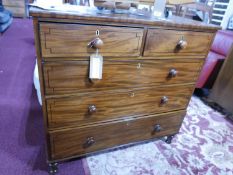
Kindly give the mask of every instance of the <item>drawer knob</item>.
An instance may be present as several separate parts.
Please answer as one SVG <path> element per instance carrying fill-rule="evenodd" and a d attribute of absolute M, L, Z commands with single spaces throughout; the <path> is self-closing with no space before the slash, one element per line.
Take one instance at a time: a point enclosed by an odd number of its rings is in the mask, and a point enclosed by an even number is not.
<path fill-rule="evenodd" d="M 178 43 L 177 45 L 179 49 L 185 49 L 186 48 L 188 44 L 187 41 L 186 41 L 183 39 L 181 39 Z"/>
<path fill-rule="evenodd" d="M 161 104 L 166 104 L 168 101 L 169 100 L 168 97 L 164 96 L 161 98 Z"/>
<path fill-rule="evenodd" d="M 97 111 L 97 109 L 95 105 L 89 105 L 88 109 L 89 113 L 93 113 Z"/>
<path fill-rule="evenodd" d="M 157 123 L 154 127 L 154 131 L 156 132 L 160 132 L 162 129 L 162 127 L 158 124 Z"/>
<path fill-rule="evenodd" d="M 176 76 L 178 72 L 177 70 L 173 68 L 174 69 L 170 69 L 169 74 L 170 79 L 171 78 Z"/>
<path fill-rule="evenodd" d="M 98 37 L 99 38 L 96 38 L 89 43 L 88 46 L 88 47 L 97 49 L 101 49 L 104 44 L 102 40 Z"/>
<path fill-rule="evenodd" d="M 95 142 L 94 137 L 88 137 L 85 143 L 84 144 L 85 149 L 86 148 L 92 146 Z"/>

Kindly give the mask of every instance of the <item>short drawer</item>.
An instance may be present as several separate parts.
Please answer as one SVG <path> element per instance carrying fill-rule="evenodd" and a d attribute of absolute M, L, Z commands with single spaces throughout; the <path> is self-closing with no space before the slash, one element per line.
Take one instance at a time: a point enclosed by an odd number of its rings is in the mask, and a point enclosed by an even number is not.
<path fill-rule="evenodd" d="M 106 89 L 114 89 L 158 85 L 176 84 L 183 83 L 195 83 L 197 76 L 202 64 L 202 61 L 176 60 L 159 60 L 149 61 L 151 60 L 143 61 L 138 60 L 136 61 L 104 61 L 103 72 L 103 79 L 99 80 L 91 81 L 89 78 L 89 61 L 73 61 L 58 63 L 44 63 L 43 67 L 44 71 L 44 75 L 45 93 L 48 95 L 60 94 L 87 91 L 100 91 Z"/>
<path fill-rule="evenodd" d="M 104 56 L 139 56 L 142 45 L 143 29 L 141 28 L 120 27 L 116 27 L 93 25 L 69 24 L 40 23 L 40 38 L 42 53 L 43 58 L 50 57 L 71 57 L 90 56 L 90 54 L 95 53 L 96 49 L 87 45 L 96 38 L 97 38 L 96 33 L 100 33 L 98 37 L 103 41 L 103 45 L 101 49 L 99 49 L 99 53 Z"/>
<path fill-rule="evenodd" d="M 79 128 L 56 131 L 50 132 L 51 158 L 52 159 L 62 159 L 73 156 L 92 152 L 121 145 L 151 139 L 177 133 L 178 132 L 182 122 L 185 115 L 185 111 L 176 112 L 167 114 L 162 114 L 155 116 L 149 116 L 144 118 L 132 119 L 124 120 L 115 122 L 111 122 L 101 125 L 96 125 Z"/>
<path fill-rule="evenodd" d="M 157 113 L 170 111 L 175 110 L 184 109 L 186 108 L 191 95 L 193 91 L 193 85 L 186 85 L 181 86 L 177 86 L 157 87 L 140 89 L 136 89 L 99 93 L 86 93 L 80 94 L 76 96 L 50 99 L 47 100 L 48 125 L 51 128 L 86 125 L 95 123 L 99 123 L 126 117 L 135 117 Z"/>
<path fill-rule="evenodd" d="M 173 30 L 153 29 L 149 29 L 148 31 L 145 48 L 144 52 L 144 56 L 166 56 L 179 55 L 177 56 L 186 55 L 197 55 L 205 57 L 209 49 L 212 40 L 213 34 L 211 33 L 198 32 L 186 31 Z"/>

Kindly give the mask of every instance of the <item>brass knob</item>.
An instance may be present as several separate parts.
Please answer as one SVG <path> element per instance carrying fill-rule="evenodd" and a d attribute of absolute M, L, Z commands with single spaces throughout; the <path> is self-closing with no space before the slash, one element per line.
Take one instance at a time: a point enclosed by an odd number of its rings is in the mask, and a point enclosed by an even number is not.
<path fill-rule="evenodd" d="M 186 41 L 183 39 L 181 39 L 177 44 L 178 48 L 181 49 L 185 49 L 186 48 L 188 44 L 187 41 Z"/>
<path fill-rule="evenodd" d="M 162 129 L 162 127 L 158 124 L 157 123 L 154 127 L 154 131 L 156 132 L 160 132 Z"/>
<path fill-rule="evenodd" d="M 171 77 L 171 78 L 176 76 L 178 72 L 177 70 L 173 68 L 174 69 L 170 69 L 169 73 L 169 77 Z"/>
<path fill-rule="evenodd" d="M 86 148 L 92 146 L 95 142 L 94 137 L 88 137 L 86 141 L 83 146 Z"/>
<path fill-rule="evenodd" d="M 88 109 L 89 113 L 93 113 L 97 111 L 97 109 L 95 105 L 89 105 Z"/>
<path fill-rule="evenodd" d="M 98 37 L 99 38 L 96 38 L 89 43 L 88 46 L 88 47 L 96 49 L 101 49 L 104 44 L 102 40 Z"/>
<path fill-rule="evenodd" d="M 161 104 L 166 104 L 168 101 L 169 100 L 168 97 L 164 96 L 161 98 Z"/>

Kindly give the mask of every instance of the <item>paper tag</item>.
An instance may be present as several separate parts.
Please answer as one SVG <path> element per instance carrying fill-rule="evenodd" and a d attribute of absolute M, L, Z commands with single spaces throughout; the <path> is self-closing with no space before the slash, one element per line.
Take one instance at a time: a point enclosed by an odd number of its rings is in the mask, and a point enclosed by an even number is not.
<path fill-rule="evenodd" d="M 102 75 L 103 61 L 103 57 L 101 55 L 97 54 L 94 54 L 90 56 L 90 63 L 89 78 L 92 79 L 102 79 Z"/>
<path fill-rule="evenodd" d="M 166 4 L 166 0 L 156 0 L 155 2 L 154 0 L 154 4 L 153 15 L 156 17 L 164 17 L 164 13 Z"/>

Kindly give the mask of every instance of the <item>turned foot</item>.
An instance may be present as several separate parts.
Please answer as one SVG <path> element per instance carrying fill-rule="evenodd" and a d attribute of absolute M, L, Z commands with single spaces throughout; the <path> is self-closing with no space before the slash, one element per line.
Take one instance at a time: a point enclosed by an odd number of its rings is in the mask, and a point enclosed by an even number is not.
<path fill-rule="evenodd" d="M 53 175 L 57 173 L 58 169 L 57 165 L 58 167 L 58 163 L 49 163 L 49 174 Z"/>
<path fill-rule="evenodd" d="M 166 143 L 170 144 L 171 143 L 174 136 L 175 135 L 169 135 L 171 136 L 167 136 L 167 138 L 165 140 Z"/>

